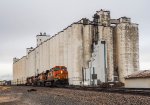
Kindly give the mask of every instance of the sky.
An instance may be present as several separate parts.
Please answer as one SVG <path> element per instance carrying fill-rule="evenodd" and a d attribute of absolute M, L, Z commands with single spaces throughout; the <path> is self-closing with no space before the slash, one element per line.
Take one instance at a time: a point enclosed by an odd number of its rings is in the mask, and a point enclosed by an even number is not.
<path fill-rule="evenodd" d="M 16 57 L 20 58 L 26 54 L 26 48 L 31 47 L 35 47 L 36 43 L 36 35 L 41 32 L 45 32 L 51 36 L 60 31 L 72 23 L 86 17 L 92 20 L 92 17 L 95 12 L 101 9 L 109 10 L 111 13 L 111 17 L 116 19 L 125 16 L 131 18 L 133 23 L 139 23 L 139 39 L 140 61 L 140 70 L 145 70 L 150 69 L 150 30 L 149 26 L 150 22 L 150 12 L 149 14 L 150 6 L 150 0 L 0 0 L 0 57 L 0 80 L 5 79 L 12 79 L 12 70 L 13 58 Z"/>

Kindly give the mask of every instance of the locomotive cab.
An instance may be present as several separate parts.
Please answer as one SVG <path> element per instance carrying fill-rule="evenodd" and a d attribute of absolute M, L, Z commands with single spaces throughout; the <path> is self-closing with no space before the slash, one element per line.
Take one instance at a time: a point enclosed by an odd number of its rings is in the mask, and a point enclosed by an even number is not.
<path fill-rule="evenodd" d="M 52 82 L 53 85 L 67 85 L 68 83 L 68 72 L 66 67 L 64 66 L 56 66 L 51 69 L 49 71 L 47 75 L 47 80 Z"/>
<path fill-rule="evenodd" d="M 64 66 L 55 66 L 52 71 L 53 71 L 54 80 L 55 79 L 63 80 L 68 79 L 68 75 L 67 68 Z"/>

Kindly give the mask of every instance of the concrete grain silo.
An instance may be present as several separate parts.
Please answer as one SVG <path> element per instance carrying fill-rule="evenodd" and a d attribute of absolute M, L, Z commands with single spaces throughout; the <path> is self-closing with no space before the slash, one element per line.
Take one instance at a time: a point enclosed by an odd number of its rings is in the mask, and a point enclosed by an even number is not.
<path fill-rule="evenodd" d="M 26 77 L 34 76 L 51 68 L 55 66 L 66 66 L 69 74 L 69 84 L 78 85 L 82 84 L 87 82 L 88 85 L 93 85 L 91 84 L 97 85 L 102 82 L 108 82 L 119 81 L 124 82 L 124 77 L 127 75 L 139 70 L 139 46 L 138 25 L 131 22 L 130 18 L 123 17 L 118 19 L 111 19 L 110 12 L 111 11 L 101 10 L 94 13 L 93 21 L 87 20 L 89 19 L 84 18 L 77 22 L 75 22 L 66 28 L 51 37 L 45 33 L 41 33 L 36 36 L 37 44 L 37 48 L 31 48 L 27 49 L 26 55 L 20 59 L 15 58 L 13 64 L 13 83 L 16 84 L 20 81 L 26 81 Z M 92 76 L 95 76 L 95 79 L 92 79 Z"/>

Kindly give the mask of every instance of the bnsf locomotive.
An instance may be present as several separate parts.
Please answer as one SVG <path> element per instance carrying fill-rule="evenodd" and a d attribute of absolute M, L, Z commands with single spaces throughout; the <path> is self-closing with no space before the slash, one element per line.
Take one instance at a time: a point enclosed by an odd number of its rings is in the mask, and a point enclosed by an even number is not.
<path fill-rule="evenodd" d="M 53 69 L 47 70 L 46 71 L 41 73 L 36 76 L 28 77 L 26 80 L 26 85 L 39 86 L 53 86 L 62 85 L 66 85 L 70 84 L 68 82 L 68 72 L 66 67 L 64 66 L 54 66 L 56 67 L 51 68 Z"/>

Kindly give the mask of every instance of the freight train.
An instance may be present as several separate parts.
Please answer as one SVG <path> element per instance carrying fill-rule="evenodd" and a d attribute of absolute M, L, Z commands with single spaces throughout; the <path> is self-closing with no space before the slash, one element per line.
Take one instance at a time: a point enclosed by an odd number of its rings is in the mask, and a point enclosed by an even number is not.
<path fill-rule="evenodd" d="M 60 85 L 64 86 L 65 85 L 69 85 L 68 80 L 68 72 L 66 67 L 64 66 L 54 66 L 56 67 L 51 68 L 53 69 L 47 70 L 46 71 L 36 75 L 37 76 L 32 76 L 27 78 L 26 81 L 26 85 L 29 86 L 56 86 Z"/>
<path fill-rule="evenodd" d="M 51 86 L 49 87 L 54 86 L 67 86 L 69 85 L 68 72 L 67 67 L 63 66 L 56 66 L 51 69 L 36 75 L 37 76 L 32 76 L 27 78 L 26 81 L 25 85 L 28 86 Z M 105 82 L 107 83 L 102 83 L 99 85 L 97 86 L 101 88 L 117 87 L 123 87 L 124 85 L 124 83 L 118 82 Z"/>

